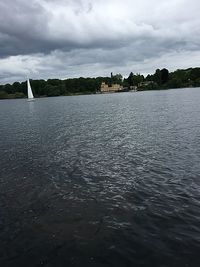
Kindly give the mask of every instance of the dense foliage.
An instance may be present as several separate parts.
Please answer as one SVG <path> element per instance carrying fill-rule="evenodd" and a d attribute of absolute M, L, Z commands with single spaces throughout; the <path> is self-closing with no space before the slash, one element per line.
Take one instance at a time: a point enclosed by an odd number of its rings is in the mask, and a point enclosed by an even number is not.
<path fill-rule="evenodd" d="M 200 68 L 190 68 L 185 70 L 177 70 L 173 72 L 169 73 L 168 69 L 157 69 L 154 74 L 145 76 L 138 74 L 134 74 L 132 71 L 128 77 L 123 79 L 121 74 L 111 75 L 111 77 L 83 78 L 84 77 L 69 79 L 61 80 L 57 79 L 41 80 L 31 80 L 31 84 L 33 92 L 36 97 L 45 96 L 57 96 L 62 95 L 83 94 L 87 94 L 99 92 L 102 81 L 110 85 L 114 83 L 117 83 L 124 86 L 125 89 L 129 88 L 133 86 L 137 86 L 139 90 L 145 90 L 166 89 L 171 88 L 194 87 L 200 87 Z M 0 85 L 0 99 L 7 98 L 21 98 L 26 97 L 27 93 L 27 87 L 26 82 L 14 82 L 11 86 L 11 84 Z"/>

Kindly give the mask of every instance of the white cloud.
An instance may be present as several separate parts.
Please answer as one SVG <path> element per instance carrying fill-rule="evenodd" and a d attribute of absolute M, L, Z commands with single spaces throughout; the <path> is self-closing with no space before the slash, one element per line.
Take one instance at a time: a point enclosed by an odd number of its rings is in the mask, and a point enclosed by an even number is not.
<path fill-rule="evenodd" d="M 184 52 L 186 51 L 171 52 L 161 55 L 160 57 L 146 58 L 137 61 L 120 59 L 124 54 L 123 48 L 118 50 L 119 58 L 115 60 L 115 53 L 111 50 L 104 51 L 102 59 L 101 56 L 102 52 L 101 49 L 88 50 L 84 49 L 69 52 L 55 51 L 47 55 L 38 54 L 26 56 L 26 55 L 10 57 L 4 59 L 0 59 L 0 73 L 2 74 L 0 78 L 2 83 L 18 81 L 23 81 L 28 77 L 34 79 L 39 79 L 58 78 L 62 79 L 81 76 L 86 77 L 109 76 L 111 72 L 116 73 L 120 73 L 125 76 L 126 76 L 132 71 L 136 73 L 141 73 L 145 75 L 149 73 L 153 73 L 158 67 L 161 68 L 167 67 L 171 72 L 179 68 L 187 68 L 199 65 L 200 59 L 200 53 L 197 51 Z M 112 59 L 108 63 L 104 58 L 109 57 Z M 122 64 L 118 64 L 121 60 Z M 90 61 L 85 59 L 90 58 Z"/>

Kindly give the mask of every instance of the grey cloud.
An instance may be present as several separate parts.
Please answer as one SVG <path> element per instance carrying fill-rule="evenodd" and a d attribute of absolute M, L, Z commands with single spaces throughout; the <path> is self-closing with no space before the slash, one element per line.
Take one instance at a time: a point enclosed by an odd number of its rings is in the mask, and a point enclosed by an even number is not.
<path fill-rule="evenodd" d="M 56 49 L 62 49 L 69 50 L 75 48 L 82 48 L 111 47 L 115 47 L 148 37 L 150 42 L 152 36 L 155 42 L 159 42 L 159 38 L 164 38 L 168 43 L 171 37 L 172 46 L 177 40 L 185 37 L 173 28 L 169 31 L 166 25 L 160 29 L 155 25 L 147 20 L 142 22 L 137 22 L 138 18 L 136 17 L 136 22 L 130 17 L 116 18 L 108 13 L 108 18 L 102 15 L 107 8 L 105 3 L 105 10 L 98 11 L 98 6 L 91 16 L 87 17 L 88 10 L 92 13 L 93 6 L 92 2 L 84 1 L 77 1 L 74 5 L 74 1 L 30 1 L 8 0 L 5 2 L 0 2 L 0 8 L 1 12 L 0 21 L 0 33 L 5 34 L 10 37 L 2 37 L 1 48 L 1 56 L 6 55 L 16 55 L 21 54 L 36 53 L 40 52 L 47 53 Z M 115 6 L 112 8 L 115 10 Z"/>
<path fill-rule="evenodd" d="M 70 70 L 68 74 L 86 75 L 92 73 L 88 68 L 94 66 L 96 75 L 111 70 L 125 70 L 134 66 L 138 70 L 142 70 L 146 63 L 152 61 L 152 70 L 156 63 L 163 64 L 156 58 L 162 58 L 163 62 L 167 63 L 168 55 L 175 53 L 180 62 L 184 63 L 178 55 L 190 54 L 200 53 L 200 39 L 199 34 L 200 21 L 198 13 L 200 3 L 196 0 L 191 0 L 189 6 L 186 0 L 171 0 L 160 2 L 156 0 L 147 1 L 143 0 L 112 0 L 108 1 L 104 0 L 28 0 L 0 0 L 0 82 L 8 81 L 10 74 L 13 78 L 23 79 L 23 75 L 30 73 L 36 78 L 40 76 L 46 77 L 55 75 L 65 77 L 64 67 Z M 13 67 L 21 68 L 20 72 Z"/>

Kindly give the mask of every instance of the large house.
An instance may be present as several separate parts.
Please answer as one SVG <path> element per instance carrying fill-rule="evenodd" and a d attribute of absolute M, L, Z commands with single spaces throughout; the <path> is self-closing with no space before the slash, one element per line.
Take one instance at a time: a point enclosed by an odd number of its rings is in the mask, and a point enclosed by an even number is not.
<path fill-rule="evenodd" d="M 105 82 L 102 82 L 100 90 L 102 93 L 114 92 L 118 92 L 124 89 L 123 88 L 121 85 L 117 84 L 113 84 L 112 86 L 108 86 Z"/>

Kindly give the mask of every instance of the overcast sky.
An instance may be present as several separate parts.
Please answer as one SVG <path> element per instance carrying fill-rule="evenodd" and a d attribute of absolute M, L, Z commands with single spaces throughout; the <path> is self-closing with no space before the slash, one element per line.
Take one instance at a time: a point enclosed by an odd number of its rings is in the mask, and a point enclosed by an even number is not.
<path fill-rule="evenodd" d="M 34 79 L 41 79 L 56 78 L 109 76 L 110 72 L 117 73 L 127 76 L 131 71 L 143 74 L 152 73 L 158 68 L 165 67 L 172 71 L 178 68 L 183 68 L 199 66 L 200 62 L 200 18 L 199 14 L 200 6 L 200 0 L 110 0 L 0 0 L 0 84 L 24 80 L 28 77 Z"/>

